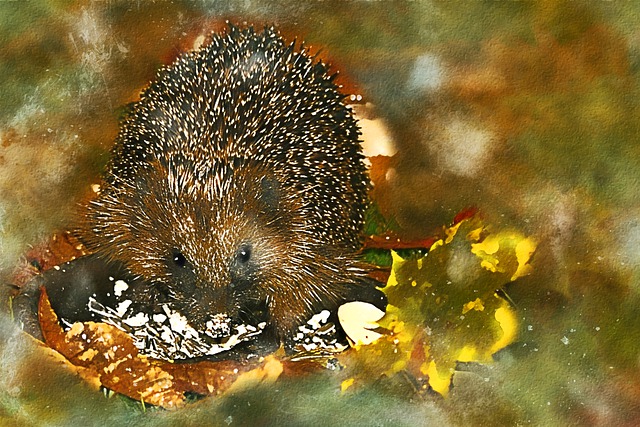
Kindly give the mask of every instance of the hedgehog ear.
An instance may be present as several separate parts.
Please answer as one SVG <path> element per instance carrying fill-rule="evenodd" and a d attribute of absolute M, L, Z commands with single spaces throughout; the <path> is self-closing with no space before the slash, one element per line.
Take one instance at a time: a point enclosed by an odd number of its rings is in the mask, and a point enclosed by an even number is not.
<path fill-rule="evenodd" d="M 266 208 L 267 211 L 272 212 L 277 212 L 279 208 L 280 202 L 280 183 L 276 179 L 271 177 L 266 176 L 261 179 L 260 184 L 260 199 Z"/>

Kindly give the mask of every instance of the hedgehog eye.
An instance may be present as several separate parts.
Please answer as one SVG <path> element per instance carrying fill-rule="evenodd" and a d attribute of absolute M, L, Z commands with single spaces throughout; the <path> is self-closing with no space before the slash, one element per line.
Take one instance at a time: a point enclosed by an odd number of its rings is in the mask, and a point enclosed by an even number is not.
<path fill-rule="evenodd" d="M 182 268 L 186 267 L 188 262 L 186 258 L 180 251 L 176 250 L 175 249 L 172 253 L 172 259 L 175 265 Z"/>
<path fill-rule="evenodd" d="M 237 259 L 240 264 L 243 265 L 247 264 L 250 260 L 251 259 L 252 251 L 251 245 L 247 244 L 243 244 L 240 248 L 237 253 Z"/>

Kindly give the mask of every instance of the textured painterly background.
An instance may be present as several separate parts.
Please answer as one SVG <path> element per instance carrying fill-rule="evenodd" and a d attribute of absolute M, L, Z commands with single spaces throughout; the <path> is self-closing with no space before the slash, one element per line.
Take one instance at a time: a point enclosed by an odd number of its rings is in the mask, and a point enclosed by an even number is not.
<path fill-rule="evenodd" d="M 368 387 L 341 397 L 337 381 L 329 375 L 284 381 L 218 400 L 209 399 L 177 412 L 143 411 L 120 398 L 107 399 L 91 390 L 66 371 L 33 353 L 33 345 L 12 326 L 6 313 L 0 316 L 0 425 L 236 425 L 272 423 L 286 425 L 635 425 L 640 417 L 640 166 L 640 4 L 632 1 L 357 1 L 240 1 L 130 2 L 0 1 L 0 277 L 5 284 L 21 254 L 55 230 L 68 226 L 75 205 L 99 175 L 123 110 L 160 67 L 191 46 L 202 31 L 223 26 L 225 20 L 278 25 L 285 35 L 303 40 L 349 76 L 349 84 L 371 104 L 374 117 L 384 125 L 397 150 L 385 200 L 408 235 L 427 236 L 465 207 L 478 206 L 488 224 L 519 229 L 539 240 L 534 273 L 507 289 L 521 320 L 520 340 L 499 354 L 495 363 L 457 374 L 450 397 L 412 397 L 391 387 Z"/>

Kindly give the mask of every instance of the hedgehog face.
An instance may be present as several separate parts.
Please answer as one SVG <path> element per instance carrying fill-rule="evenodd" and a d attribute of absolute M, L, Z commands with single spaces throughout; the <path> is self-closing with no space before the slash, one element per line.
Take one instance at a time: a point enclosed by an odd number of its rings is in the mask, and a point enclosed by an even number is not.
<path fill-rule="evenodd" d="M 194 328 L 203 328 L 211 318 L 222 316 L 233 322 L 255 325 L 262 321 L 267 321 L 266 304 L 268 297 L 264 290 L 263 266 L 266 262 L 263 258 L 271 256 L 270 251 L 265 252 L 247 233 L 240 232 L 232 234 L 228 232 L 220 234 L 213 230 L 200 239 L 214 246 L 215 250 L 203 250 L 201 246 L 187 246 L 194 235 L 198 234 L 200 230 L 196 227 L 185 234 L 173 233 L 173 247 L 166 250 L 165 259 L 156 266 L 157 270 L 165 273 L 159 278 L 168 291 L 168 301 L 175 310 L 184 314 Z"/>
<path fill-rule="evenodd" d="M 187 222 L 178 227 L 165 230 L 154 235 L 140 236 L 141 243 L 147 241 L 162 252 L 158 257 L 160 261 L 153 267 L 157 277 L 169 290 L 169 297 L 176 310 L 185 314 L 194 327 L 205 324 L 212 316 L 224 315 L 236 322 L 255 324 L 267 320 L 266 305 L 269 298 L 269 272 L 274 271 L 273 265 L 278 258 L 277 252 L 281 249 L 278 238 L 263 228 L 266 220 L 261 212 L 255 212 L 255 202 L 249 195 L 248 204 L 233 210 L 214 204 L 201 211 L 191 205 L 179 204 L 171 214 L 171 222 L 179 218 Z M 158 238 L 166 243 L 159 245 Z M 137 262 L 131 268 L 136 268 Z"/>
<path fill-rule="evenodd" d="M 99 246 L 98 251 L 123 262 L 133 274 L 143 278 L 149 284 L 148 305 L 171 304 L 172 308 L 186 315 L 195 328 L 202 326 L 213 316 L 225 316 L 235 321 L 256 323 L 267 320 L 269 304 L 283 291 L 275 284 L 293 267 L 280 259 L 292 243 L 292 221 L 296 211 L 295 203 L 280 199 L 278 180 L 257 170 L 235 169 L 222 165 L 214 171 L 198 180 L 193 180 L 193 174 L 185 174 L 184 167 L 195 168 L 178 162 L 166 165 L 156 162 L 137 177 L 135 191 L 108 193 L 94 202 L 99 222 L 95 231 L 115 244 Z M 236 182 L 232 188 L 221 187 L 219 183 Z M 124 211 L 120 206 L 131 207 Z M 234 174 L 233 180 L 226 174 Z"/>

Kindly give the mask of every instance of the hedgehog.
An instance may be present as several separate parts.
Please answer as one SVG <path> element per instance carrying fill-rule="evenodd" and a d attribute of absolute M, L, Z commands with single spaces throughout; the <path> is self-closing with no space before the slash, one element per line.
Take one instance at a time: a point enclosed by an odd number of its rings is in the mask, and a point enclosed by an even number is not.
<path fill-rule="evenodd" d="M 219 353 L 262 333 L 278 344 L 289 344 L 326 326 L 339 304 L 369 295 L 379 305 L 385 305 L 359 256 L 369 183 L 360 143 L 359 127 L 328 66 L 295 42 L 288 44 L 272 26 L 260 31 L 230 25 L 223 34 L 213 34 L 202 48 L 185 54 L 161 70 L 124 117 L 97 197 L 87 204 L 82 226 L 77 234 L 95 258 L 120 267 L 127 279 L 109 276 L 114 294 L 101 300 L 94 293 L 87 302 L 91 317 L 112 323 L 136 337 L 141 351 L 164 360 L 189 359 Z M 336 343 L 334 327 L 330 343 Z"/>

